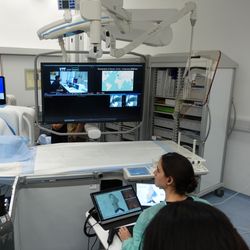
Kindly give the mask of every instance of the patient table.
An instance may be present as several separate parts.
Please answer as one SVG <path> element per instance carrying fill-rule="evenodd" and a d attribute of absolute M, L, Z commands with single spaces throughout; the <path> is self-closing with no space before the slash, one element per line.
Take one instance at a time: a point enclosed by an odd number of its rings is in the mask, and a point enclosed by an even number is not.
<path fill-rule="evenodd" d="M 167 152 L 175 151 L 188 157 L 194 164 L 194 169 L 197 176 L 208 172 L 204 165 L 203 159 L 184 148 L 171 141 L 135 141 L 133 142 L 106 142 L 70 143 L 43 145 L 32 148 L 34 156 L 34 158 L 26 162 L 16 162 L 0 164 L 0 172 L 1 180 L 12 178 L 16 180 L 12 197 L 11 216 L 14 223 L 15 250 L 42 250 L 46 249 L 61 250 L 78 250 L 87 248 L 87 238 L 82 234 L 82 229 L 85 218 L 85 214 L 93 205 L 90 198 L 90 193 L 99 190 L 101 181 L 109 179 L 120 179 L 125 184 L 129 183 L 123 177 L 122 168 L 129 167 L 150 165 L 158 160 L 161 155 Z M 136 182 L 142 182 L 145 180 L 136 180 Z"/>

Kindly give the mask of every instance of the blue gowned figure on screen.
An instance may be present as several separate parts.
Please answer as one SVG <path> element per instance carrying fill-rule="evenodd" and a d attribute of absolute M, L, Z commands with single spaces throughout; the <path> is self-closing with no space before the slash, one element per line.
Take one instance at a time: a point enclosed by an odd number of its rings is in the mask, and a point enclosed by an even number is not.
<path fill-rule="evenodd" d="M 109 198 L 111 201 L 111 203 L 114 209 L 115 213 L 118 213 L 120 211 L 124 212 L 125 210 L 123 208 L 119 207 L 119 199 L 113 194 L 109 194 Z"/>
<path fill-rule="evenodd" d="M 157 194 L 151 185 L 148 190 L 147 197 L 147 203 L 157 203 L 154 199 L 156 196 L 157 198 Z"/>

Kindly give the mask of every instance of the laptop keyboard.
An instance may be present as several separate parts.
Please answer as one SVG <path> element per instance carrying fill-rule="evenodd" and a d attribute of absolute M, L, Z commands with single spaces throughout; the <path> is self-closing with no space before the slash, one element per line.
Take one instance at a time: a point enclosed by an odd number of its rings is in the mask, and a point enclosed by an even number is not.
<path fill-rule="evenodd" d="M 134 225 L 129 225 L 131 226 L 127 226 L 127 228 L 131 235 L 133 236 L 133 229 Z"/>
<path fill-rule="evenodd" d="M 104 230 L 108 230 L 112 228 L 119 228 L 126 225 L 130 225 L 129 226 L 137 220 L 138 216 L 137 214 L 136 216 L 134 216 L 120 220 L 113 222 L 111 222 L 107 224 L 103 224 L 102 226 Z"/>

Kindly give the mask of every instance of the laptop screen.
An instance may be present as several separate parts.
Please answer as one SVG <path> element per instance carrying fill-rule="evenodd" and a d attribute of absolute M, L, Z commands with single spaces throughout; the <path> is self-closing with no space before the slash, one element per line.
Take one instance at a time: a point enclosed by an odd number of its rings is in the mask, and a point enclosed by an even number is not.
<path fill-rule="evenodd" d="M 6 97 L 5 88 L 5 84 L 4 77 L 2 76 L 0 76 L 0 105 L 6 104 Z"/>
<path fill-rule="evenodd" d="M 142 206 L 152 206 L 160 202 L 165 200 L 165 192 L 164 190 L 159 188 L 155 185 L 154 184 L 142 183 L 137 183 L 136 186 L 136 190 L 137 196 Z"/>
<path fill-rule="evenodd" d="M 113 189 L 105 190 L 99 192 L 91 193 L 91 197 L 96 209 L 102 224 L 126 218 L 140 214 L 142 212 L 142 208 L 140 203 L 132 186 L 128 185 L 129 186 L 124 186 Z"/>

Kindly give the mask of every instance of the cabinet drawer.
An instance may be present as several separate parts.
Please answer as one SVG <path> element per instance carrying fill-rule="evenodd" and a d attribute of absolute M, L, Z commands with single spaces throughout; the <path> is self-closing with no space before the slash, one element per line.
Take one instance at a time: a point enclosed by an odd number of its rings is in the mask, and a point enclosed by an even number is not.
<path fill-rule="evenodd" d="M 183 104 L 181 110 L 181 112 L 179 113 L 186 115 L 194 116 L 197 117 L 201 117 L 202 115 L 202 108 L 201 106 L 197 106 L 193 105 Z"/>
<path fill-rule="evenodd" d="M 122 137 L 124 139 L 133 141 L 136 140 L 136 136 L 133 134 L 123 134 Z"/>
<path fill-rule="evenodd" d="M 120 137 L 121 138 L 119 135 L 115 135 L 111 134 L 109 135 L 105 135 L 105 137 L 106 141 L 110 142 L 115 141 L 121 141 Z"/>
<path fill-rule="evenodd" d="M 183 128 L 191 130 L 200 131 L 201 127 L 201 122 L 196 120 L 184 119 L 181 118 L 180 121 L 180 127 Z"/>
<path fill-rule="evenodd" d="M 175 128 L 174 127 L 174 121 L 175 120 L 166 118 L 158 117 L 154 117 L 154 125 L 157 126 L 163 127 L 171 129 Z"/>
<path fill-rule="evenodd" d="M 155 136 L 158 136 L 163 137 L 168 139 L 172 139 L 173 133 L 173 131 L 171 130 L 161 128 L 155 127 L 154 126 L 154 130 L 153 132 Z"/>

